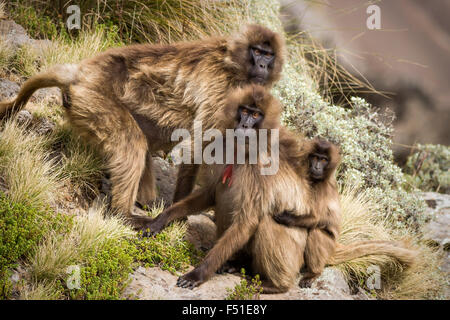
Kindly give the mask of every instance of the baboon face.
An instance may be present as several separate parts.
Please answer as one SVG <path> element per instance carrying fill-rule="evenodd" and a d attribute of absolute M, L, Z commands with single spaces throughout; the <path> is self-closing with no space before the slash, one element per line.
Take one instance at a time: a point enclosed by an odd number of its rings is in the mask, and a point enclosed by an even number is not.
<path fill-rule="evenodd" d="M 251 105 L 239 105 L 237 112 L 237 125 L 235 129 L 239 129 L 244 131 L 252 129 L 259 129 L 259 124 L 263 121 L 264 115 L 262 111 L 254 105 L 250 106 Z"/>
<path fill-rule="evenodd" d="M 284 42 L 280 35 L 274 32 L 269 29 L 259 25 L 248 25 L 238 34 L 230 39 L 228 43 L 228 53 L 225 61 L 234 69 L 233 72 L 242 82 L 257 84 L 264 86 L 270 86 L 280 78 L 282 68 L 284 61 Z"/>
<path fill-rule="evenodd" d="M 313 181 L 322 181 L 328 178 L 336 167 L 340 160 L 339 151 L 338 147 L 327 141 L 322 139 L 315 139 L 315 146 L 314 151 L 309 156 L 309 174 Z"/>
<path fill-rule="evenodd" d="M 323 180 L 329 163 L 329 159 L 327 155 L 315 153 L 314 153 L 309 156 L 310 166 L 310 174 L 314 181 L 315 180 Z"/>
<path fill-rule="evenodd" d="M 271 47 L 268 43 L 264 43 L 260 44 L 257 44 L 250 47 L 249 50 L 250 63 L 249 76 L 251 82 L 263 85 L 266 83 L 270 75 L 273 71 L 274 62 L 276 58 L 274 52 Z"/>

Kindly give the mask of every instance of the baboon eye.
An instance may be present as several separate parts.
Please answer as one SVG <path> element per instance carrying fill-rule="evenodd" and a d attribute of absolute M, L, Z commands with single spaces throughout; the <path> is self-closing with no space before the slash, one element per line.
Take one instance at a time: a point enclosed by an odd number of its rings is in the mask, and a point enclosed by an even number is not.
<path fill-rule="evenodd" d="M 242 114 L 247 115 L 248 113 L 247 109 L 242 109 L 241 113 L 242 111 Z"/>
<path fill-rule="evenodd" d="M 254 54 L 258 56 L 261 55 L 261 51 L 258 49 L 254 49 Z"/>
<path fill-rule="evenodd" d="M 320 162 L 325 165 L 327 162 L 327 160 L 325 159 L 321 159 Z"/>
<path fill-rule="evenodd" d="M 267 52 L 266 51 L 265 56 L 269 58 L 274 56 L 274 54 L 269 52 Z"/>
<path fill-rule="evenodd" d="M 255 112 L 252 114 L 253 118 L 257 119 L 259 117 L 259 113 L 257 112 Z"/>

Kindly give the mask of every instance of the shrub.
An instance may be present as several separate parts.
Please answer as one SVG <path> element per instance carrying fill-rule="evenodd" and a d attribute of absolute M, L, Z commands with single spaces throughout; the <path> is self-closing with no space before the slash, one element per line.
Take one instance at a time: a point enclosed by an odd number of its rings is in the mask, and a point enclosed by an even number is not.
<path fill-rule="evenodd" d="M 236 285 L 233 290 L 227 288 L 227 292 L 230 294 L 226 298 L 226 300 L 259 300 L 261 294 L 263 290 L 262 287 L 262 283 L 259 277 L 259 275 L 255 275 L 255 277 L 251 279 L 250 283 L 246 280 L 245 269 L 241 269 L 241 276 L 242 278 L 239 284 Z"/>
<path fill-rule="evenodd" d="M 85 262 L 80 271 L 80 289 L 72 289 L 68 294 L 71 299 L 107 300 L 115 299 L 119 299 L 122 291 L 128 283 L 129 274 L 132 272 L 133 259 L 135 248 L 133 244 L 128 241 L 122 240 L 117 242 L 107 241 L 100 250 L 94 249 L 90 250 L 84 258 Z"/>
<path fill-rule="evenodd" d="M 29 254 L 43 238 L 46 233 L 51 229 L 60 229 L 65 223 L 63 218 L 48 211 L 40 211 L 30 206 L 12 201 L 0 192 L 0 298 L 8 298 L 11 288 L 9 283 L 10 269 L 16 267 L 19 259 L 26 258 Z"/>
<path fill-rule="evenodd" d="M 450 193 L 450 147 L 441 145 L 420 145 L 420 144 L 415 147 L 416 151 L 412 155 L 408 157 L 405 169 L 407 182 L 412 186 L 423 191 L 431 191 L 445 193 Z"/>

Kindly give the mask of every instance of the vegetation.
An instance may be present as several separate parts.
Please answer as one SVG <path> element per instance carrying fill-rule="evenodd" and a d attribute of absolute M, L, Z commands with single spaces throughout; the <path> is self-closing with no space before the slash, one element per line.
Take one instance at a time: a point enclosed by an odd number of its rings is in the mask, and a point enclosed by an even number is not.
<path fill-rule="evenodd" d="M 261 294 L 263 290 L 262 287 L 262 283 L 258 275 L 254 275 L 256 276 L 250 280 L 250 282 L 246 279 L 245 269 L 241 269 L 241 276 L 242 278 L 239 284 L 236 285 L 233 290 L 227 289 L 229 294 L 226 298 L 226 300 L 259 300 Z"/>
<path fill-rule="evenodd" d="M 142 238 L 140 235 L 134 242 L 137 248 L 136 259 L 146 267 L 153 267 L 157 266 L 164 270 L 167 270 L 175 274 L 178 271 L 185 271 L 188 266 L 197 264 L 202 256 L 202 253 L 194 248 L 192 244 L 183 239 L 186 231 L 186 224 L 183 222 L 175 222 L 154 237 L 148 238 Z M 149 215 L 155 217 L 162 212 L 164 207 L 162 201 L 159 205 L 154 207 L 150 210 Z"/>
<path fill-rule="evenodd" d="M 413 188 L 417 188 L 423 191 L 432 191 L 450 194 L 450 147 L 441 145 L 420 145 L 420 144 L 415 147 L 415 152 L 410 156 L 408 158 L 406 166 L 407 181 Z"/>
<path fill-rule="evenodd" d="M 64 123 L 60 105 L 38 100 L 30 103 L 27 107 L 35 117 L 49 119 L 57 125 L 50 135 L 38 135 L 27 125 L 11 121 L 1 124 L 0 139 L 0 232 L 0 296 L 7 297 L 13 294 L 25 299 L 118 299 L 128 280 L 128 275 L 136 265 L 156 266 L 174 273 L 196 263 L 201 256 L 183 238 L 186 228 L 184 224 L 174 224 L 155 238 L 141 239 L 117 217 L 107 217 L 102 206 L 89 209 L 76 201 L 75 190 L 90 191 L 89 202 L 96 193 L 103 165 L 95 151 L 78 139 Z M 366 257 L 338 266 L 353 283 L 360 284 L 368 275 L 367 267 L 374 264 L 381 265 L 384 286 L 376 295 L 381 298 L 439 298 L 443 278 L 438 269 L 440 255 L 422 241 L 418 231 L 426 217 L 423 213 L 424 204 L 411 192 L 418 188 L 448 193 L 448 148 L 440 146 L 418 146 L 419 152 L 411 156 L 407 178 L 394 163 L 391 149 L 392 125 L 361 98 L 348 98 L 346 108 L 330 104 L 335 90 L 347 90 L 334 78 L 337 74 L 347 79 L 351 94 L 364 84 L 353 85 L 354 81 L 336 62 L 332 55 L 305 35 L 287 35 L 288 57 L 282 79 L 272 91 L 284 105 L 283 122 L 292 129 L 311 137 L 319 135 L 339 144 L 342 150 L 343 162 L 338 176 L 342 189 L 344 220 L 340 243 L 348 243 L 361 239 L 409 240 L 407 244 L 420 251 L 419 264 L 399 277 L 400 266 L 386 257 Z M 18 23 L 24 26 L 32 37 L 52 39 L 52 42 L 40 47 L 26 45 L 16 50 L 7 43 L 0 43 L 0 77 L 21 82 L 26 78 L 57 63 L 76 62 L 109 48 L 135 42 L 168 42 L 198 38 L 211 34 L 228 34 L 247 21 L 260 23 L 283 33 L 278 15 L 279 5 L 277 0 L 215 1 L 184 0 L 171 1 L 148 0 L 116 2 L 97 0 L 80 1 L 83 25 L 80 31 L 66 31 L 63 22 L 67 16 L 61 1 L 13 0 L 0 6 L 0 19 L 5 15 L 3 9 Z M 245 278 L 230 296 L 234 299 L 253 298 L 258 294 L 258 280 L 249 284 Z M 67 272 L 69 266 L 80 266 L 80 282 L 79 289 L 69 290 L 67 281 L 70 276 Z M 25 269 L 24 282 L 13 287 L 8 277 L 18 264 Z M 46 225 L 47 217 L 61 217 L 61 227 Z M 151 210 L 154 215 L 160 211 L 159 207 Z M 69 209 L 76 202 L 76 210 Z"/>

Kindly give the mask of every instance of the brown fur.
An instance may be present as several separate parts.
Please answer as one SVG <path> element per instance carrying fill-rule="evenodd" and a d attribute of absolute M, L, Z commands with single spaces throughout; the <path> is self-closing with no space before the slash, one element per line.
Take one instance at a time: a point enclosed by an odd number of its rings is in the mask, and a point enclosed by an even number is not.
<path fill-rule="evenodd" d="M 337 243 L 341 224 L 341 210 L 335 172 L 340 162 L 339 148 L 324 140 L 316 139 L 305 147 L 300 155 L 294 148 L 295 144 L 292 144 L 290 150 L 297 159 L 291 162 L 296 165 L 296 170 L 300 177 L 309 177 L 310 162 L 307 156 L 312 153 L 317 153 L 327 156 L 329 162 L 324 173 L 323 179 L 319 181 L 309 179 L 310 194 L 309 205 L 311 209 L 307 214 L 296 215 L 286 212 L 273 218 L 283 225 L 309 229 L 308 236 L 304 253 L 306 270 L 300 282 L 300 287 L 310 287 L 312 283 L 322 272 L 326 264 L 337 264 L 367 255 L 386 255 L 394 257 L 406 266 L 410 266 L 414 261 L 416 253 L 397 244 L 386 241 L 365 241 L 346 246 Z"/>
<path fill-rule="evenodd" d="M 285 292 L 293 285 L 303 263 L 303 253 L 308 231 L 297 228 L 288 228 L 274 222 L 271 214 L 280 210 L 306 210 L 302 199 L 307 197 L 302 193 L 306 190 L 298 188 L 298 176 L 286 161 L 280 161 L 281 166 L 278 174 L 264 176 L 260 174 L 260 164 L 233 164 L 233 182 L 231 186 L 222 183 L 222 178 L 226 165 L 202 166 L 202 176 L 206 181 L 203 187 L 166 210 L 148 225 L 151 234 L 157 233 L 172 221 L 211 207 L 215 209 L 218 241 L 199 266 L 179 279 L 178 285 L 191 288 L 204 282 L 229 259 L 242 248 L 252 256 L 252 270 L 264 278 L 263 287 L 265 293 Z M 253 86 L 235 92 L 228 100 L 224 113 L 227 118 L 220 124 L 225 124 L 230 128 L 235 128 L 237 108 L 241 104 L 254 104 L 264 111 L 265 118 L 261 127 L 268 128 L 269 123 L 274 129 L 279 126 L 280 107 L 278 102 L 263 89 Z M 286 189 L 286 185 L 291 185 L 292 189 Z"/>
<path fill-rule="evenodd" d="M 268 88 L 279 78 L 283 62 L 284 43 L 277 34 L 259 25 L 251 25 L 232 37 L 215 37 L 204 40 L 166 45 L 134 45 L 108 50 L 92 58 L 84 60 L 78 65 L 63 65 L 32 77 L 24 85 L 14 101 L 0 103 L 0 118 L 8 116 L 24 107 L 33 92 L 42 87 L 57 86 L 62 89 L 67 116 L 72 126 L 91 143 L 97 145 L 104 154 L 111 175 L 112 189 L 112 209 L 131 217 L 131 211 L 137 198 L 142 204 L 149 203 L 157 196 L 152 166 L 151 153 L 158 150 L 168 151 L 176 144 L 170 140 L 172 131 L 177 128 L 191 129 L 194 120 L 202 120 L 204 129 L 216 126 L 225 100 L 232 89 L 248 83 L 249 45 L 262 41 L 270 44 L 276 56 L 273 71 L 265 84 Z M 180 199 L 191 191 L 197 170 L 197 166 L 183 165 L 178 179 L 175 200 Z M 138 228 L 143 219 L 135 218 L 135 224 Z"/>

